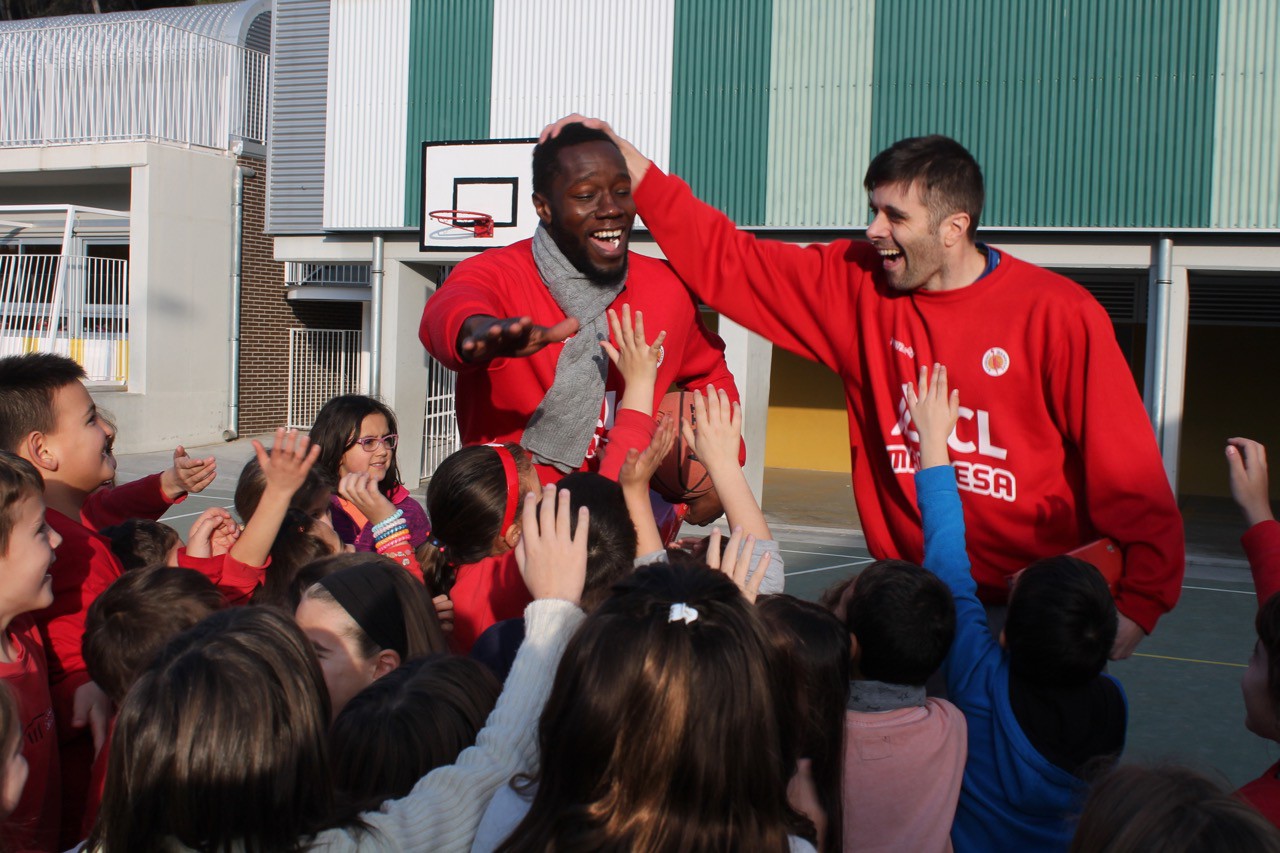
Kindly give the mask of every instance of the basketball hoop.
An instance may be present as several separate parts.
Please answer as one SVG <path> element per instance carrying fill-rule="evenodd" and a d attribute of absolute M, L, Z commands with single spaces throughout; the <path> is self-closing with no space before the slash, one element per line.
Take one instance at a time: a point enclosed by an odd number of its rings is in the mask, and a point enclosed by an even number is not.
<path fill-rule="evenodd" d="M 472 211 L 448 209 L 432 210 L 427 214 L 430 218 L 440 223 L 457 229 L 469 231 L 477 238 L 492 238 L 494 234 L 494 220 L 492 216 L 484 213 Z"/>

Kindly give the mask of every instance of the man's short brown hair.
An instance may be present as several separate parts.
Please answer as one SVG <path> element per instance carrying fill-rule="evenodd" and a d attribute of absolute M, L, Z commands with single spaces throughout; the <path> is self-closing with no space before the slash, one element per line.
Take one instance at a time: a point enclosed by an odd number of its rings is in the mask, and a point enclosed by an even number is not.
<path fill-rule="evenodd" d="M 975 236 L 985 199 L 983 177 L 978 163 L 961 144 L 946 136 L 932 135 L 900 140 L 881 152 L 872 160 L 864 178 L 864 187 L 869 195 L 878 186 L 896 184 L 906 188 L 917 185 L 922 201 L 929 210 L 931 226 L 935 229 L 945 217 L 961 211 L 969 215 L 970 221 L 967 233 L 971 240 Z"/>

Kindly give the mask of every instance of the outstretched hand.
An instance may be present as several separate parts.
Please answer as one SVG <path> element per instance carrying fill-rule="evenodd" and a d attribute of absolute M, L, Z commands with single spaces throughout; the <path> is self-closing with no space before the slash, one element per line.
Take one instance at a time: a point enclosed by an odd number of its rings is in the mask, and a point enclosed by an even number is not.
<path fill-rule="evenodd" d="M 623 304 L 621 318 L 612 307 L 607 310 L 608 324 L 614 341 L 601 341 L 600 345 L 617 368 L 627 386 L 646 381 L 651 387 L 656 380 L 658 366 L 661 359 L 666 332 L 660 332 L 651 344 L 647 343 L 642 312 L 638 310 L 633 315 L 628 304 Z M 653 394 L 650 387 L 649 398 L 651 403 Z"/>
<path fill-rule="evenodd" d="M 203 459 L 193 459 L 180 444 L 173 452 L 173 465 L 161 474 L 161 487 L 165 494 L 172 501 L 187 493 L 198 493 L 212 483 L 216 477 L 216 458 L 211 456 Z"/>
<path fill-rule="evenodd" d="M 741 527 L 735 526 L 722 555 L 720 545 L 721 534 L 718 528 L 714 529 L 709 538 L 707 553 L 707 565 L 712 569 L 724 573 L 735 583 L 750 603 L 755 602 L 767 568 L 773 556 L 768 552 L 763 554 L 753 575 L 748 579 L 748 575 L 756 541 L 755 536 L 744 534 Z"/>
<path fill-rule="evenodd" d="M 919 375 L 918 387 L 909 383 L 905 389 L 909 411 L 919 437 L 921 459 L 920 468 L 926 468 L 949 464 L 948 440 L 957 423 L 959 414 L 959 390 L 948 390 L 946 366 L 935 363 L 931 383 L 927 366 L 922 366 Z"/>
<path fill-rule="evenodd" d="M 1268 482 L 1268 471 L 1265 446 L 1248 438 L 1235 437 L 1228 439 L 1226 453 L 1231 493 L 1234 500 L 1241 509 L 1247 524 L 1251 527 L 1260 522 L 1274 519 L 1270 504 Z"/>
<path fill-rule="evenodd" d="M 696 389 L 691 392 L 693 400 L 693 421 L 683 418 L 681 428 L 685 442 L 691 447 L 696 458 L 706 467 L 714 482 L 717 477 L 741 467 L 738 462 L 741 439 L 742 412 L 740 403 L 731 401 L 727 392 L 707 385 L 705 395 Z"/>
<path fill-rule="evenodd" d="M 509 357 L 524 357 L 535 354 L 549 344 L 562 342 L 578 332 L 580 325 L 578 318 L 569 317 L 549 327 L 534 324 L 529 316 L 502 319 L 485 316 L 473 316 L 464 322 L 460 331 L 457 352 L 462 361 L 473 364 L 485 363 L 496 358 Z"/>
<path fill-rule="evenodd" d="M 675 442 L 676 428 L 675 419 L 662 413 L 650 444 L 642 451 L 634 448 L 629 450 L 619 475 L 619 482 L 624 491 L 632 490 L 648 499 L 649 483 L 655 473 L 669 454 Z"/>
<path fill-rule="evenodd" d="M 607 122 L 597 118 L 587 117 L 574 113 L 557 120 L 543 129 L 540 134 L 539 144 L 555 137 L 569 124 L 580 123 L 589 128 L 601 131 L 608 135 L 624 156 L 631 178 L 633 191 L 639 186 L 650 164 L 649 160 L 629 142 L 618 135 Z"/>
<path fill-rule="evenodd" d="M 309 472 L 318 458 L 321 449 L 319 445 L 311 444 L 310 439 L 294 430 L 277 428 L 273 446 L 269 452 L 255 439 L 252 444 L 266 483 L 265 490 L 272 490 L 292 496 L 303 485 Z"/>
<path fill-rule="evenodd" d="M 204 558 L 226 554 L 234 544 L 241 530 L 227 510 L 221 507 L 210 507 L 202 512 L 190 529 L 186 549 L 187 556 Z"/>
<path fill-rule="evenodd" d="M 522 535 L 515 549 L 515 558 L 529 592 L 534 599 L 560 599 L 579 604 L 585 582 L 589 520 L 586 506 L 579 508 L 577 528 L 572 532 L 569 490 L 561 490 L 557 497 L 555 485 L 546 485 L 540 505 L 532 491 L 525 496 L 522 511 Z"/>

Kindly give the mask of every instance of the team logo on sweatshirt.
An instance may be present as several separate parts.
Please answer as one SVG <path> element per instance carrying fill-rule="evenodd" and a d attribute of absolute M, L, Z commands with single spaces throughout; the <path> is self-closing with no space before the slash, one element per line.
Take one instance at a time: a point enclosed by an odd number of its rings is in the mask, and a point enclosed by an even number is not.
<path fill-rule="evenodd" d="M 987 374 L 994 377 L 1002 376 L 1010 367 L 1010 357 L 1006 350 L 1000 347 L 992 347 L 985 352 L 982 358 L 982 367 Z"/>

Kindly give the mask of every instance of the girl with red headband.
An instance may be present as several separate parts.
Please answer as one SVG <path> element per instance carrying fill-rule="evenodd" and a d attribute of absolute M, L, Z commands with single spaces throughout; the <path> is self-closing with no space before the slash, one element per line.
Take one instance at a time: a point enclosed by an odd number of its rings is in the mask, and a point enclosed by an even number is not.
<path fill-rule="evenodd" d="M 521 533 L 517 509 L 522 495 L 540 492 L 541 485 L 531 457 L 516 443 L 467 446 L 444 460 L 433 475 L 426 495 L 432 534 L 416 552 L 429 584 L 449 592 L 454 608 L 454 624 L 449 643 L 456 652 L 466 653 L 482 631 L 498 621 L 519 616 L 530 600 L 511 555 Z M 646 340 L 642 313 L 623 306 L 621 315 L 608 311 L 612 341 L 601 341 L 601 345 L 626 382 L 613 428 L 609 431 L 599 473 L 616 480 L 629 448 L 646 448 L 657 430 L 653 414 L 654 387 L 666 332 L 659 333 L 651 344 Z"/>

